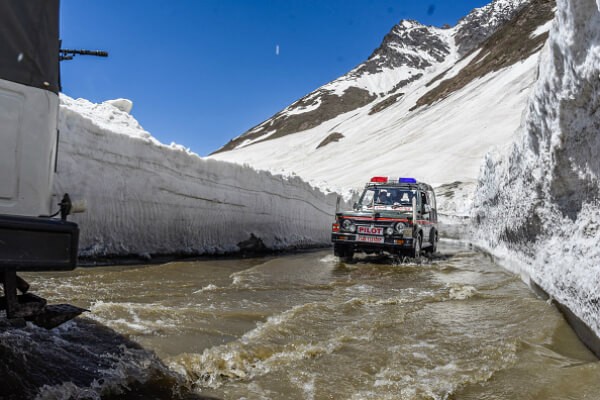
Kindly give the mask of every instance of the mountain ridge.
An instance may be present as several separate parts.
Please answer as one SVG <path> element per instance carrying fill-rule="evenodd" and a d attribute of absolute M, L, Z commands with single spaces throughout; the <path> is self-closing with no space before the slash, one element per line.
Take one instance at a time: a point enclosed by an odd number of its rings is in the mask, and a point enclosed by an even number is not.
<path fill-rule="evenodd" d="M 402 20 L 385 35 L 381 45 L 363 62 L 344 75 L 308 94 L 265 121 L 233 139 L 211 154 L 216 154 L 307 130 L 346 112 L 350 112 L 373 102 L 384 100 L 387 95 L 394 94 L 423 77 L 422 71 L 442 63 L 450 57 L 458 60 L 488 38 L 501 26 L 508 21 L 527 4 L 528 0 L 496 0 L 486 6 L 475 9 L 452 28 L 439 28 L 425 25 L 413 20 Z"/>

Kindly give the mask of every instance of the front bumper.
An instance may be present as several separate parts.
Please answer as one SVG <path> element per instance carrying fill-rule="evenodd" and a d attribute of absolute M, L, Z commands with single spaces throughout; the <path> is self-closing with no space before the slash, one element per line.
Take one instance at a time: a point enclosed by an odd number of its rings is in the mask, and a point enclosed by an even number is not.
<path fill-rule="evenodd" d="M 414 248 L 414 241 L 412 237 L 405 237 L 397 235 L 387 236 L 377 236 L 363 235 L 348 233 L 332 233 L 331 239 L 334 244 L 344 244 L 358 250 L 408 250 Z"/>

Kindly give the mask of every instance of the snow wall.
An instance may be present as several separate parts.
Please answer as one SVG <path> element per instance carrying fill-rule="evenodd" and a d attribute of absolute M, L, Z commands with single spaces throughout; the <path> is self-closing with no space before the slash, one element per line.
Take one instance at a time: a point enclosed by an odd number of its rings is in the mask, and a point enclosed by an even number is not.
<path fill-rule="evenodd" d="M 519 138 L 504 155 L 488 155 L 482 169 L 473 212 L 475 223 L 475 237 L 507 267 L 530 278 L 587 324 L 596 334 L 600 334 L 600 144 L 600 0 L 558 0 L 556 18 L 550 33 L 550 38 L 541 56 L 538 79 L 522 121 Z"/>
<path fill-rule="evenodd" d="M 164 146 L 142 129 L 134 118 L 128 114 L 132 104 L 124 99 L 97 104 L 61 95 L 59 118 L 60 139 L 58 165 L 54 188 L 57 198 L 68 192 L 74 201 L 84 199 L 87 203 L 87 211 L 69 218 L 80 225 L 80 256 L 111 256 L 165 254 L 219 254 L 238 251 L 242 248 L 261 246 L 256 239 L 249 240 L 254 234 L 268 249 L 284 249 L 328 244 L 337 201 L 336 194 L 325 194 L 296 177 L 284 177 L 225 162 L 202 158 L 177 145 Z"/>

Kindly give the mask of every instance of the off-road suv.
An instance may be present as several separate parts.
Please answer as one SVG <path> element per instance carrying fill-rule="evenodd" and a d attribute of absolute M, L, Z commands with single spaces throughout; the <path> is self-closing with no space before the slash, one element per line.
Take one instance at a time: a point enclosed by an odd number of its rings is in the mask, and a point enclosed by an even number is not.
<path fill-rule="evenodd" d="M 355 203 L 352 211 L 340 212 L 336 214 L 336 220 L 332 226 L 332 239 L 335 255 L 347 260 L 352 258 L 355 252 L 364 252 L 368 254 L 385 252 L 395 256 L 406 256 L 419 259 L 423 251 L 431 254 L 437 251 L 438 236 L 437 215 L 435 194 L 432 187 L 413 178 L 401 178 L 373 177 L 366 186 L 360 198 L 359 202 Z"/>

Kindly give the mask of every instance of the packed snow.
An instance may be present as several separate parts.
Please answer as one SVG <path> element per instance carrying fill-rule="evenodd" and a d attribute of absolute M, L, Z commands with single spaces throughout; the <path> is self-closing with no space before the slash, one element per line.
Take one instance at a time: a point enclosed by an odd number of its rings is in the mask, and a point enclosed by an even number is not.
<path fill-rule="evenodd" d="M 83 99 L 75 100 L 61 94 L 59 121 L 60 137 L 58 167 L 54 190 L 57 196 L 68 192 L 73 200 L 86 200 L 88 210 L 71 218 L 81 226 L 80 254 L 84 256 L 101 256 L 171 254 L 218 254 L 238 251 L 242 247 L 256 245 L 256 237 L 268 248 L 278 249 L 329 244 L 330 225 L 336 208 L 337 196 L 332 193 L 326 194 L 295 177 L 284 177 L 225 162 L 201 158 L 179 145 L 163 145 L 144 130 L 130 114 L 131 102 L 122 100 L 95 104 Z"/>
<path fill-rule="evenodd" d="M 504 150 L 487 156 L 481 172 L 481 182 L 477 191 L 473 216 L 478 222 L 474 236 L 480 239 L 480 243 L 503 261 L 504 265 L 534 281 L 552 296 L 568 307 L 600 336 L 600 184 L 600 111 L 600 3 L 595 0 L 558 0 L 555 24 L 551 25 L 550 36 L 539 64 L 539 77 L 529 102 L 517 141 Z"/>
<path fill-rule="evenodd" d="M 544 33 L 549 32 L 554 22 L 554 20 L 550 20 L 552 21 L 549 21 L 545 24 L 537 28 L 531 35 L 532 38 L 535 37 L 542 35 Z"/>

